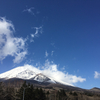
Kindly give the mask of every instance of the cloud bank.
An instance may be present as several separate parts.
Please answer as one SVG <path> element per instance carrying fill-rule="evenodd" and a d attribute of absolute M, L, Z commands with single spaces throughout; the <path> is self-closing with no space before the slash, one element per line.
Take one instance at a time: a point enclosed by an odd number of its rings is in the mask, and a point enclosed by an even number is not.
<path fill-rule="evenodd" d="M 100 78 L 100 73 L 96 71 L 95 70 L 94 77 L 95 79 Z"/>
<path fill-rule="evenodd" d="M 82 82 L 86 81 L 86 79 L 81 77 L 81 76 L 72 75 L 68 73 L 66 73 L 62 71 L 58 70 L 58 65 L 57 65 L 53 63 L 50 63 L 47 59 L 45 63 L 42 67 L 41 65 L 41 69 L 40 67 L 38 68 L 32 65 L 27 64 L 22 67 L 29 68 L 31 67 L 32 70 L 37 73 L 42 73 L 47 76 L 54 79 L 55 80 L 59 82 L 63 83 L 67 85 L 73 85 L 78 82 Z"/>
<path fill-rule="evenodd" d="M 4 17 L 0 17 L 0 59 L 1 61 L 5 59 L 7 56 L 11 56 L 14 57 L 13 62 L 15 63 L 19 63 L 23 60 L 27 53 L 26 44 L 26 39 L 16 37 L 15 38 L 13 34 L 15 31 L 14 26 L 11 21 L 5 19 L 7 18 Z"/>

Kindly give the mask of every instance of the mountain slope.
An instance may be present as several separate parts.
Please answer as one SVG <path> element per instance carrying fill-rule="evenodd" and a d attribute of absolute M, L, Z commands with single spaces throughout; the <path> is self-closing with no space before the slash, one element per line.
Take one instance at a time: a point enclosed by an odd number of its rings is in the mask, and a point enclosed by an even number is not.
<path fill-rule="evenodd" d="M 17 74 L 25 70 L 25 68 L 23 67 L 19 67 L 15 68 L 11 70 L 4 73 L 0 74 L 0 78 L 4 78 L 8 79 L 11 78 L 16 77 Z"/>
<path fill-rule="evenodd" d="M 95 87 L 89 90 L 93 91 L 97 91 L 100 92 L 100 88 Z"/>
<path fill-rule="evenodd" d="M 38 74 L 34 77 L 31 79 L 41 82 L 45 82 L 56 83 L 56 81 L 46 76 L 41 73 Z"/>
<path fill-rule="evenodd" d="M 36 74 L 36 73 L 28 69 L 25 70 L 21 72 L 16 75 L 17 78 L 28 79 L 29 79 L 35 76 Z"/>
<path fill-rule="evenodd" d="M 0 74 L 0 79 L 6 79 L 17 78 L 29 80 L 34 80 L 40 82 L 45 82 L 52 83 L 56 84 L 57 83 L 66 85 L 73 86 L 71 85 L 61 81 L 58 81 L 53 78 L 49 76 L 49 77 L 46 75 L 45 75 L 38 70 L 34 69 L 30 67 L 18 67 L 16 68 L 15 68 L 11 70 L 4 73 Z"/>
<path fill-rule="evenodd" d="M 0 79 L 8 79 L 15 78 L 26 79 L 30 80 L 28 79 L 33 80 L 40 82 L 45 82 L 56 83 L 56 81 L 51 78 L 46 76 L 43 74 L 39 72 L 34 72 L 33 69 L 29 68 L 22 67 L 18 67 L 16 68 L 15 68 L 11 70 L 4 73 L 0 74 Z"/>
<path fill-rule="evenodd" d="M 18 67 L 16 68 L 15 68 L 11 70 L 4 73 L 0 74 L 0 78 L 10 79 L 11 78 L 16 78 L 29 79 L 35 76 L 37 74 L 35 72 L 30 69 L 23 67 Z"/>

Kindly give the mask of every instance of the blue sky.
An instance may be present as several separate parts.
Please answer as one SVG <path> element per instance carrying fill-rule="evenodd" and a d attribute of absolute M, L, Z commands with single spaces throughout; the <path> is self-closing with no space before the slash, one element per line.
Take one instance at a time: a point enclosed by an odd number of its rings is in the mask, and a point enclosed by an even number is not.
<path fill-rule="evenodd" d="M 58 0 L 15 0 L 17 1 L 9 0 L 1 0 L 0 3 L 0 62 L 1 60 L 0 67 L 0 73 L 2 73 L 11 69 L 19 66 L 23 66 L 26 64 L 34 66 L 37 68 L 42 70 L 45 69 L 47 62 L 51 67 L 51 65 L 55 65 L 54 70 L 56 69 L 56 71 L 64 73 L 65 77 L 65 82 L 67 82 L 67 77 L 71 77 L 69 82 L 67 83 L 70 83 L 76 86 L 83 88 L 89 89 L 95 87 L 99 87 L 100 89 L 100 10 L 100 1 L 98 0 L 63 0 L 64 1 Z M 64 76 L 63 79 L 64 81 Z"/>

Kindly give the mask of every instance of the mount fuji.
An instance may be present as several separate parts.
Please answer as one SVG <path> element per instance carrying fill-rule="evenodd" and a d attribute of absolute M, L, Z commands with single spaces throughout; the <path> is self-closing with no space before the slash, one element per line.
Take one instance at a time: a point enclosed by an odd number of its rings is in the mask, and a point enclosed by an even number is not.
<path fill-rule="evenodd" d="M 52 91 L 59 90 L 63 89 L 67 91 L 77 91 L 79 93 L 84 93 L 82 94 L 87 93 L 98 94 L 100 93 L 100 89 L 98 88 L 94 88 L 89 90 L 80 88 L 78 87 L 73 86 L 68 84 L 64 84 L 64 82 L 55 80 L 53 77 L 50 77 L 46 75 L 43 74 L 45 73 L 41 73 L 43 72 L 39 70 L 34 68 L 28 67 L 19 67 L 15 68 L 11 70 L 4 73 L 0 74 L 0 82 L 2 82 L 6 85 L 4 86 L 11 87 L 9 86 L 16 88 L 16 89 L 20 88 L 25 81 L 26 81 L 27 84 L 33 84 L 34 88 L 38 88 L 37 87 L 45 89 Z"/>
<path fill-rule="evenodd" d="M 57 83 L 63 84 L 64 83 L 58 82 L 52 78 L 45 75 L 39 71 L 36 71 L 36 69 L 34 73 L 34 71 L 32 68 L 18 67 L 16 68 L 15 68 L 11 70 L 4 73 L 0 74 L 0 79 L 8 80 L 13 78 L 17 78 L 27 80 L 34 80 L 38 82 L 44 82 L 47 83 L 45 82 L 50 83 L 56 84 Z"/>
<path fill-rule="evenodd" d="M 17 67 L 13 69 L 8 71 L 1 74 L 0 75 L 0 82 L 3 82 L 8 84 L 10 83 L 12 87 L 15 83 L 15 85 L 17 84 L 22 84 L 20 83 L 26 81 L 28 83 L 34 84 L 34 86 L 39 87 L 51 88 L 54 87 L 66 89 L 72 90 L 83 91 L 87 91 L 78 87 L 76 87 L 72 85 L 68 84 L 64 82 L 55 80 L 53 77 L 50 77 L 46 75 L 43 74 L 45 73 L 41 73 L 43 72 L 39 70 L 34 68 L 28 67 Z M 92 91 L 95 90 L 97 89 L 92 89 Z M 17 85 L 19 86 L 21 85 Z"/>

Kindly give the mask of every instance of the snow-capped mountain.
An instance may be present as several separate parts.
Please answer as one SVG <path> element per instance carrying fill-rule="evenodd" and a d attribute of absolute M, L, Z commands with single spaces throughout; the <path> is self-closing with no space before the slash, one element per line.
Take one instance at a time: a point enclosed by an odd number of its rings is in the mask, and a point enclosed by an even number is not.
<path fill-rule="evenodd" d="M 26 69 L 26 70 L 21 72 L 16 75 L 17 78 L 28 79 L 33 78 L 36 74 L 36 73 L 28 69 Z"/>
<path fill-rule="evenodd" d="M 47 82 L 52 83 L 56 83 L 56 81 L 46 76 L 41 73 L 38 74 L 34 77 L 31 79 L 41 82 Z"/>
<path fill-rule="evenodd" d="M 27 80 L 33 80 L 39 82 L 43 82 L 47 83 L 45 82 L 52 83 L 56 84 L 57 83 L 65 85 L 74 86 L 72 85 L 60 80 L 56 80 L 55 78 L 49 76 L 48 77 L 46 73 L 46 75 L 42 73 L 43 72 L 34 67 L 29 66 L 27 67 L 17 67 L 11 70 L 4 73 L 0 74 L 0 79 L 5 79 L 5 80 L 13 78 L 17 78 Z"/>
<path fill-rule="evenodd" d="M 4 73 L 0 74 L 0 78 L 8 79 L 13 78 L 18 78 L 23 79 L 34 80 L 39 82 L 43 82 L 56 83 L 56 81 L 55 80 L 51 78 L 46 76 L 43 74 L 39 72 L 34 72 L 33 69 L 29 68 L 22 67 L 19 67 L 15 68 L 11 70 Z"/>
<path fill-rule="evenodd" d="M 11 70 L 4 73 L 0 74 L 0 78 L 10 79 L 11 78 L 16 78 L 29 79 L 35 76 L 37 74 L 35 72 L 30 69 L 23 67 L 18 67 L 16 68 L 15 68 Z"/>
<path fill-rule="evenodd" d="M 50 79 L 41 73 L 38 74 L 34 77 L 32 79 L 40 82 L 44 82 L 50 80 Z"/>
<path fill-rule="evenodd" d="M 24 72 L 22 71 L 27 70 L 23 67 L 19 67 L 15 68 L 9 71 L 5 72 L 1 74 L 0 73 L 0 78 L 4 78 L 7 79 L 16 77 L 18 74 L 19 73 Z"/>

